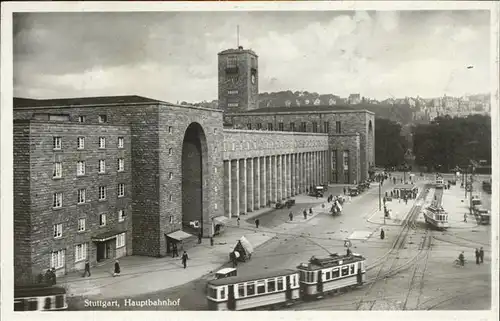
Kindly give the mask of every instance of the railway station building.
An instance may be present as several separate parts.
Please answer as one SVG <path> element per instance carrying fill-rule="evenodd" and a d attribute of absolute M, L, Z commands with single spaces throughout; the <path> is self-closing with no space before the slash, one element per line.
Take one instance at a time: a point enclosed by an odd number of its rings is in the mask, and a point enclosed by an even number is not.
<path fill-rule="evenodd" d="M 278 108 L 262 110 L 258 108 L 258 62 L 256 53 L 241 48 L 222 51 L 219 55 L 219 108 L 214 109 L 176 104 L 138 96 L 125 96 L 49 99 L 14 98 L 14 191 L 15 283 L 31 282 L 35 276 L 54 266 L 58 275 L 82 269 L 87 259 L 92 265 L 126 255 L 137 255 L 161 257 L 171 252 L 173 245 L 181 241 L 187 244 L 198 236 L 211 237 L 218 223 L 276 203 L 304 192 L 314 185 L 333 183 L 352 184 L 368 178 L 368 167 L 374 163 L 374 114 L 368 111 L 343 110 L 334 106 L 314 106 L 294 109 Z"/>

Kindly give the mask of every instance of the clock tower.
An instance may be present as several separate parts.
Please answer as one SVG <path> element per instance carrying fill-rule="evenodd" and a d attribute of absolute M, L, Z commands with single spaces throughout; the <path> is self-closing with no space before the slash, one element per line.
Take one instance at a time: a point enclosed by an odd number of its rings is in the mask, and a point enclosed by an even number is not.
<path fill-rule="evenodd" d="M 244 112 L 258 108 L 258 57 L 252 50 L 244 49 L 241 46 L 236 49 L 228 49 L 223 51 L 218 54 L 218 100 L 219 108 L 229 113 Z"/>

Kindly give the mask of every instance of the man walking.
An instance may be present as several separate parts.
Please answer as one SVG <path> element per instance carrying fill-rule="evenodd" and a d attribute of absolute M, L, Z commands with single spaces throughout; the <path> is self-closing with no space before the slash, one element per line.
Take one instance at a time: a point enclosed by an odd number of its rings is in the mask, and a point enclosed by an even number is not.
<path fill-rule="evenodd" d="M 115 261 L 114 270 L 113 277 L 118 276 L 120 276 L 121 271 L 120 267 L 119 262 L 118 260 Z"/>
<path fill-rule="evenodd" d="M 479 263 L 480 258 L 480 254 L 479 249 L 476 248 L 475 250 L 476 264 L 479 265 L 480 261 Z"/>
<path fill-rule="evenodd" d="M 90 269 L 90 265 L 89 260 L 86 260 L 84 273 L 82 277 L 85 277 L 88 272 L 88 276 L 90 277 L 91 276 Z"/>
<path fill-rule="evenodd" d="M 467 213 L 464 213 L 464 218 L 463 222 L 467 222 Z"/>
<path fill-rule="evenodd" d="M 256 218 L 255 223 L 256 228 L 258 228 L 260 223 L 259 219 L 257 219 Z"/>
<path fill-rule="evenodd" d="M 240 218 L 238 215 L 237 220 L 237 225 L 239 228 L 240 224 Z"/>
<path fill-rule="evenodd" d="M 291 212 L 290 211 L 289 216 L 290 221 L 293 221 L 293 213 Z"/>
<path fill-rule="evenodd" d="M 484 261 L 484 252 L 483 247 L 481 247 L 479 253 L 480 263 L 482 264 Z"/>
<path fill-rule="evenodd" d="M 184 251 L 182 257 L 182 261 L 184 269 L 186 269 L 187 265 L 188 255 L 186 251 Z"/>

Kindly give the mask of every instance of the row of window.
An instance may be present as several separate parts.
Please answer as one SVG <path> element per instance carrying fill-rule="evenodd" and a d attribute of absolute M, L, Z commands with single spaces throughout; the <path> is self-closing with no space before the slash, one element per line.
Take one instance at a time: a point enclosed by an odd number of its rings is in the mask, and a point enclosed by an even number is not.
<path fill-rule="evenodd" d="M 59 137 L 53 137 L 53 149 L 56 150 L 61 150 L 62 148 L 62 137 L 57 136 Z M 77 150 L 81 150 L 85 148 L 85 137 L 77 137 Z M 98 141 L 100 150 L 101 149 L 105 149 L 106 147 L 106 138 L 104 137 L 99 137 Z M 117 146 L 120 150 L 124 148 L 124 137 L 118 137 Z"/>
<path fill-rule="evenodd" d="M 107 123 L 108 121 L 107 115 L 98 115 L 98 122 L 101 123 Z M 78 122 L 82 123 L 86 122 L 86 117 L 85 115 L 81 115 L 79 116 L 78 117 Z"/>
<path fill-rule="evenodd" d="M 53 165 L 53 178 L 62 178 L 63 169 L 62 164 L 62 162 L 55 162 Z M 77 161 L 77 176 L 84 176 L 86 173 L 86 162 L 84 161 Z M 104 160 L 99 160 L 98 165 L 98 174 L 102 174 L 106 173 L 106 161 Z M 120 157 L 117 161 L 117 171 L 122 173 L 125 169 L 124 168 L 124 159 Z"/>
<path fill-rule="evenodd" d="M 284 286 L 286 277 L 278 277 L 274 278 L 270 278 L 262 280 L 252 281 L 241 283 L 235 285 L 235 289 L 237 289 L 237 295 L 234 296 L 237 298 L 242 298 L 249 297 L 261 294 L 271 293 L 284 290 Z M 215 299 L 226 300 L 227 296 L 228 286 L 221 286 L 223 287 L 209 288 L 209 296 Z M 292 288 L 298 286 L 298 280 L 297 275 L 291 275 L 290 278 L 290 284 Z"/>
<path fill-rule="evenodd" d="M 289 125 L 288 131 L 295 132 L 295 131 L 302 132 L 307 132 L 307 123 L 302 121 L 297 131 L 296 129 L 295 122 L 291 122 Z M 330 122 L 323 122 L 323 133 L 330 133 Z M 336 127 L 335 132 L 338 134 L 342 133 L 341 122 L 336 120 Z M 312 132 L 317 134 L 318 130 L 318 122 L 312 122 Z M 284 123 L 280 122 L 277 128 L 278 131 L 285 131 L 284 127 Z M 273 123 L 269 122 L 267 125 L 267 130 L 273 131 Z M 256 129 L 259 130 L 263 129 L 262 127 L 262 123 L 256 123 Z M 252 123 L 247 123 L 247 129 L 252 130 Z"/>
<path fill-rule="evenodd" d="M 328 281 L 333 279 L 350 275 L 356 274 L 356 263 L 353 264 L 345 265 L 339 268 L 334 268 L 330 270 L 323 270 L 322 277 L 322 281 Z M 313 283 L 318 282 L 318 271 L 300 271 L 300 280 L 309 283 Z"/>
<path fill-rule="evenodd" d="M 61 250 L 55 251 L 51 253 L 51 262 L 50 264 L 51 268 L 59 269 L 65 267 L 65 250 L 63 249 Z M 75 256 L 74 258 L 75 262 L 80 262 L 87 259 L 88 253 L 88 243 L 83 243 L 75 245 Z M 117 235 L 116 240 L 116 249 L 123 248 L 126 244 L 126 233 L 122 233 Z"/>
<path fill-rule="evenodd" d="M 63 204 L 63 192 L 57 192 L 53 194 L 53 208 L 61 208 Z M 86 201 L 86 189 L 78 189 L 77 194 L 77 204 L 84 204 Z M 98 195 L 98 199 L 101 201 L 106 200 L 107 194 L 107 186 L 99 186 L 98 189 L 99 190 Z M 125 184 L 120 182 L 117 186 L 117 197 L 125 197 Z"/>
<path fill-rule="evenodd" d="M 57 239 L 62 237 L 63 235 L 63 223 L 53 224 L 53 238 Z M 86 219 L 81 217 L 78 221 L 78 232 L 82 232 L 86 231 Z M 100 214 L 99 217 L 99 226 L 102 227 L 106 226 L 106 220 L 107 214 Z M 118 222 L 122 222 L 126 219 L 126 215 L 124 210 L 119 210 L 118 213 Z"/>

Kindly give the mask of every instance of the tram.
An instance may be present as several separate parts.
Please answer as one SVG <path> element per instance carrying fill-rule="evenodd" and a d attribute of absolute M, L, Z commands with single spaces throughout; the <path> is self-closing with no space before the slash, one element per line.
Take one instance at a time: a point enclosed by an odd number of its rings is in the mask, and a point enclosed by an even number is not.
<path fill-rule="evenodd" d="M 68 307 L 66 299 L 66 290 L 62 287 L 46 285 L 47 284 L 33 284 L 35 285 L 21 286 L 16 286 L 14 290 L 14 311 L 51 311 L 66 310 Z"/>

